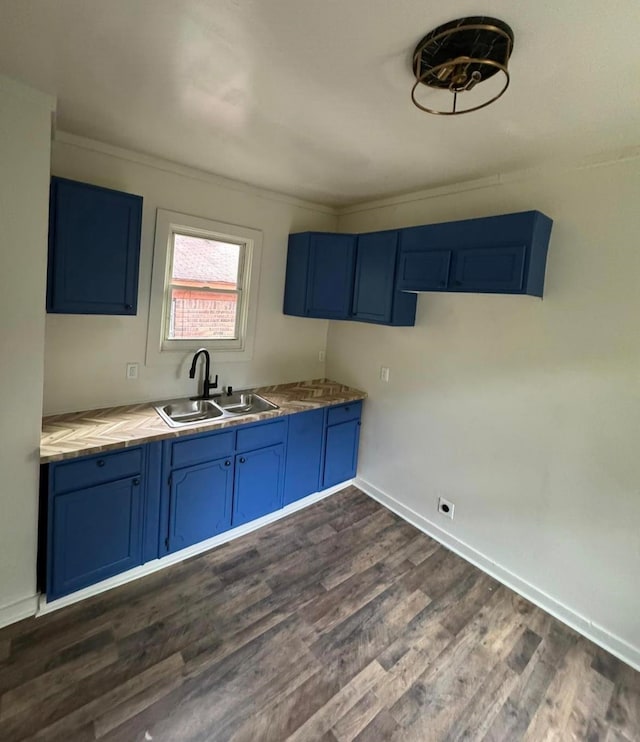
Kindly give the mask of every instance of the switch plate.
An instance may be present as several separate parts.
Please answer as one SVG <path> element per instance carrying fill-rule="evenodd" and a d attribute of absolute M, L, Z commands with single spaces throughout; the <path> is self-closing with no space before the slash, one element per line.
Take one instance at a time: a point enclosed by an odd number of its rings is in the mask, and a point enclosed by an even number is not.
<path fill-rule="evenodd" d="M 133 380 L 138 379 L 139 369 L 139 363 L 128 363 L 126 367 L 126 379 Z"/>
<path fill-rule="evenodd" d="M 380 369 L 380 380 L 383 382 L 388 383 L 389 381 L 390 373 L 390 369 L 387 367 L 382 366 Z"/>
<path fill-rule="evenodd" d="M 320 362 L 324 362 L 325 360 L 325 352 L 324 350 L 320 350 L 318 354 L 318 361 Z"/>

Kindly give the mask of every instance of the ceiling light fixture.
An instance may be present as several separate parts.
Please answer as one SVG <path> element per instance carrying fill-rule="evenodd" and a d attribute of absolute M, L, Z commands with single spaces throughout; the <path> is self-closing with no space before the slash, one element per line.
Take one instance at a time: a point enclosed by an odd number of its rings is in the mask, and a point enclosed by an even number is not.
<path fill-rule="evenodd" d="M 510 27 L 499 19 L 482 16 L 474 16 L 451 21 L 434 29 L 419 42 L 413 54 L 413 70 L 416 80 L 411 92 L 412 101 L 421 110 L 431 114 L 451 116 L 478 110 L 492 103 L 502 96 L 509 86 L 510 79 L 508 64 L 513 48 L 514 36 Z M 486 101 L 465 108 L 458 108 L 458 96 L 501 72 L 504 77 L 504 83 L 500 90 Z M 447 90 L 453 95 L 451 110 L 444 110 L 438 107 L 428 107 L 417 100 L 416 92 L 421 85 L 432 89 Z"/>

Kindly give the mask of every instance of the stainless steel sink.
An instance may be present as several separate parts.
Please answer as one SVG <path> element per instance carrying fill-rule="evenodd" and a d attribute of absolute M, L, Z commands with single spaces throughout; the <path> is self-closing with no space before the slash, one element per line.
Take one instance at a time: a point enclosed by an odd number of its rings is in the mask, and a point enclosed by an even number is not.
<path fill-rule="evenodd" d="M 191 424 L 210 419 L 214 419 L 223 416 L 223 411 L 210 400 L 195 400 L 185 399 L 177 400 L 154 407 L 162 419 L 169 425 L 175 427 Z"/>
<path fill-rule="evenodd" d="M 254 393 L 250 392 L 239 392 L 231 395 L 224 395 L 216 400 L 216 404 L 227 414 L 236 416 L 243 415 L 254 414 L 279 408 L 274 404 Z"/>
<path fill-rule="evenodd" d="M 267 411 L 278 409 L 277 405 L 250 391 L 243 391 L 227 395 L 221 395 L 212 400 L 202 400 L 182 399 L 165 402 L 155 406 L 157 413 L 170 427 L 182 427 L 190 425 L 196 425 L 204 421 L 223 418 L 235 418 Z"/>

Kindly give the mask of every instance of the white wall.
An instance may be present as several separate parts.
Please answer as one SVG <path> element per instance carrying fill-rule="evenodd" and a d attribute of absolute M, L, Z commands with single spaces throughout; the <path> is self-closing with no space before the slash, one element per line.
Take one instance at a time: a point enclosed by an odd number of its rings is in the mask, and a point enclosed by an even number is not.
<path fill-rule="evenodd" d="M 568 609 L 567 615 L 595 623 L 590 632 L 638 664 L 640 658 L 640 334 L 640 160 L 634 159 L 569 172 L 533 173 L 446 195 L 417 194 L 342 215 L 339 222 L 340 231 L 366 231 L 539 208 L 555 220 L 549 253 L 544 301 L 528 297 L 420 294 L 416 328 L 387 328 L 347 322 L 330 322 L 327 357 L 327 375 L 368 391 L 361 442 L 360 477 L 519 578 Z M 455 502 L 454 522 L 435 512 L 438 492 Z M 381 364 L 391 368 L 389 385 L 377 380 Z"/>
<path fill-rule="evenodd" d="M 44 342 L 44 316 L 48 215 L 51 117 L 54 99 L 0 76 L 0 253 L 2 264 L 0 275 L 0 478 L 0 626 L 32 613 L 35 605 L 39 444 L 41 425 Z"/>
<path fill-rule="evenodd" d="M 213 373 L 220 374 L 220 383 L 241 387 L 292 381 L 325 375 L 324 363 L 318 362 L 318 352 L 326 347 L 327 321 L 311 321 L 282 315 L 282 309 L 288 233 L 309 229 L 334 229 L 338 220 L 331 209 L 253 188 L 161 161 L 63 134 L 53 143 L 52 174 L 139 194 L 144 197 L 138 317 L 114 317 L 47 315 L 44 398 L 45 414 L 142 401 L 166 399 L 193 393 L 196 385 L 187 375 L 190 356 L 185 355 L 181 365 L 144 366 L 156 209 L 162 208 L 263 231 L 262 259 L 258 301 L 258 316 L 253 358 L 248 362 L 225 363 L 223 353 L 212 355 Z M 125 380 L 126 362 L 139 362 L 140 372 L 138 381 Z"/>

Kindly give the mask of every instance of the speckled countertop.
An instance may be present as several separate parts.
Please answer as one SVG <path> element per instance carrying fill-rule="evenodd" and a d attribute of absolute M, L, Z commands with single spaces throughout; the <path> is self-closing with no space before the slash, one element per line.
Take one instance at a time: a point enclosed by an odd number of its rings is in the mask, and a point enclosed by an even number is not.
<path fill-rule="evenodd" d="M 206 421 L 199 425 L 176 428 L 169 427 L 159 416 L 152 403 L 147 403 L 56 415 L 44 418 L 40 451 L 42 464 L 154 441 L 234 426 L 287 415 L 311 409 L 364 399 L 367 395 L 363 392 L 327 379 L 320 379 L 256 388 L 255 392 L 277 405 L 279 409 L 241 417 Z"/>

